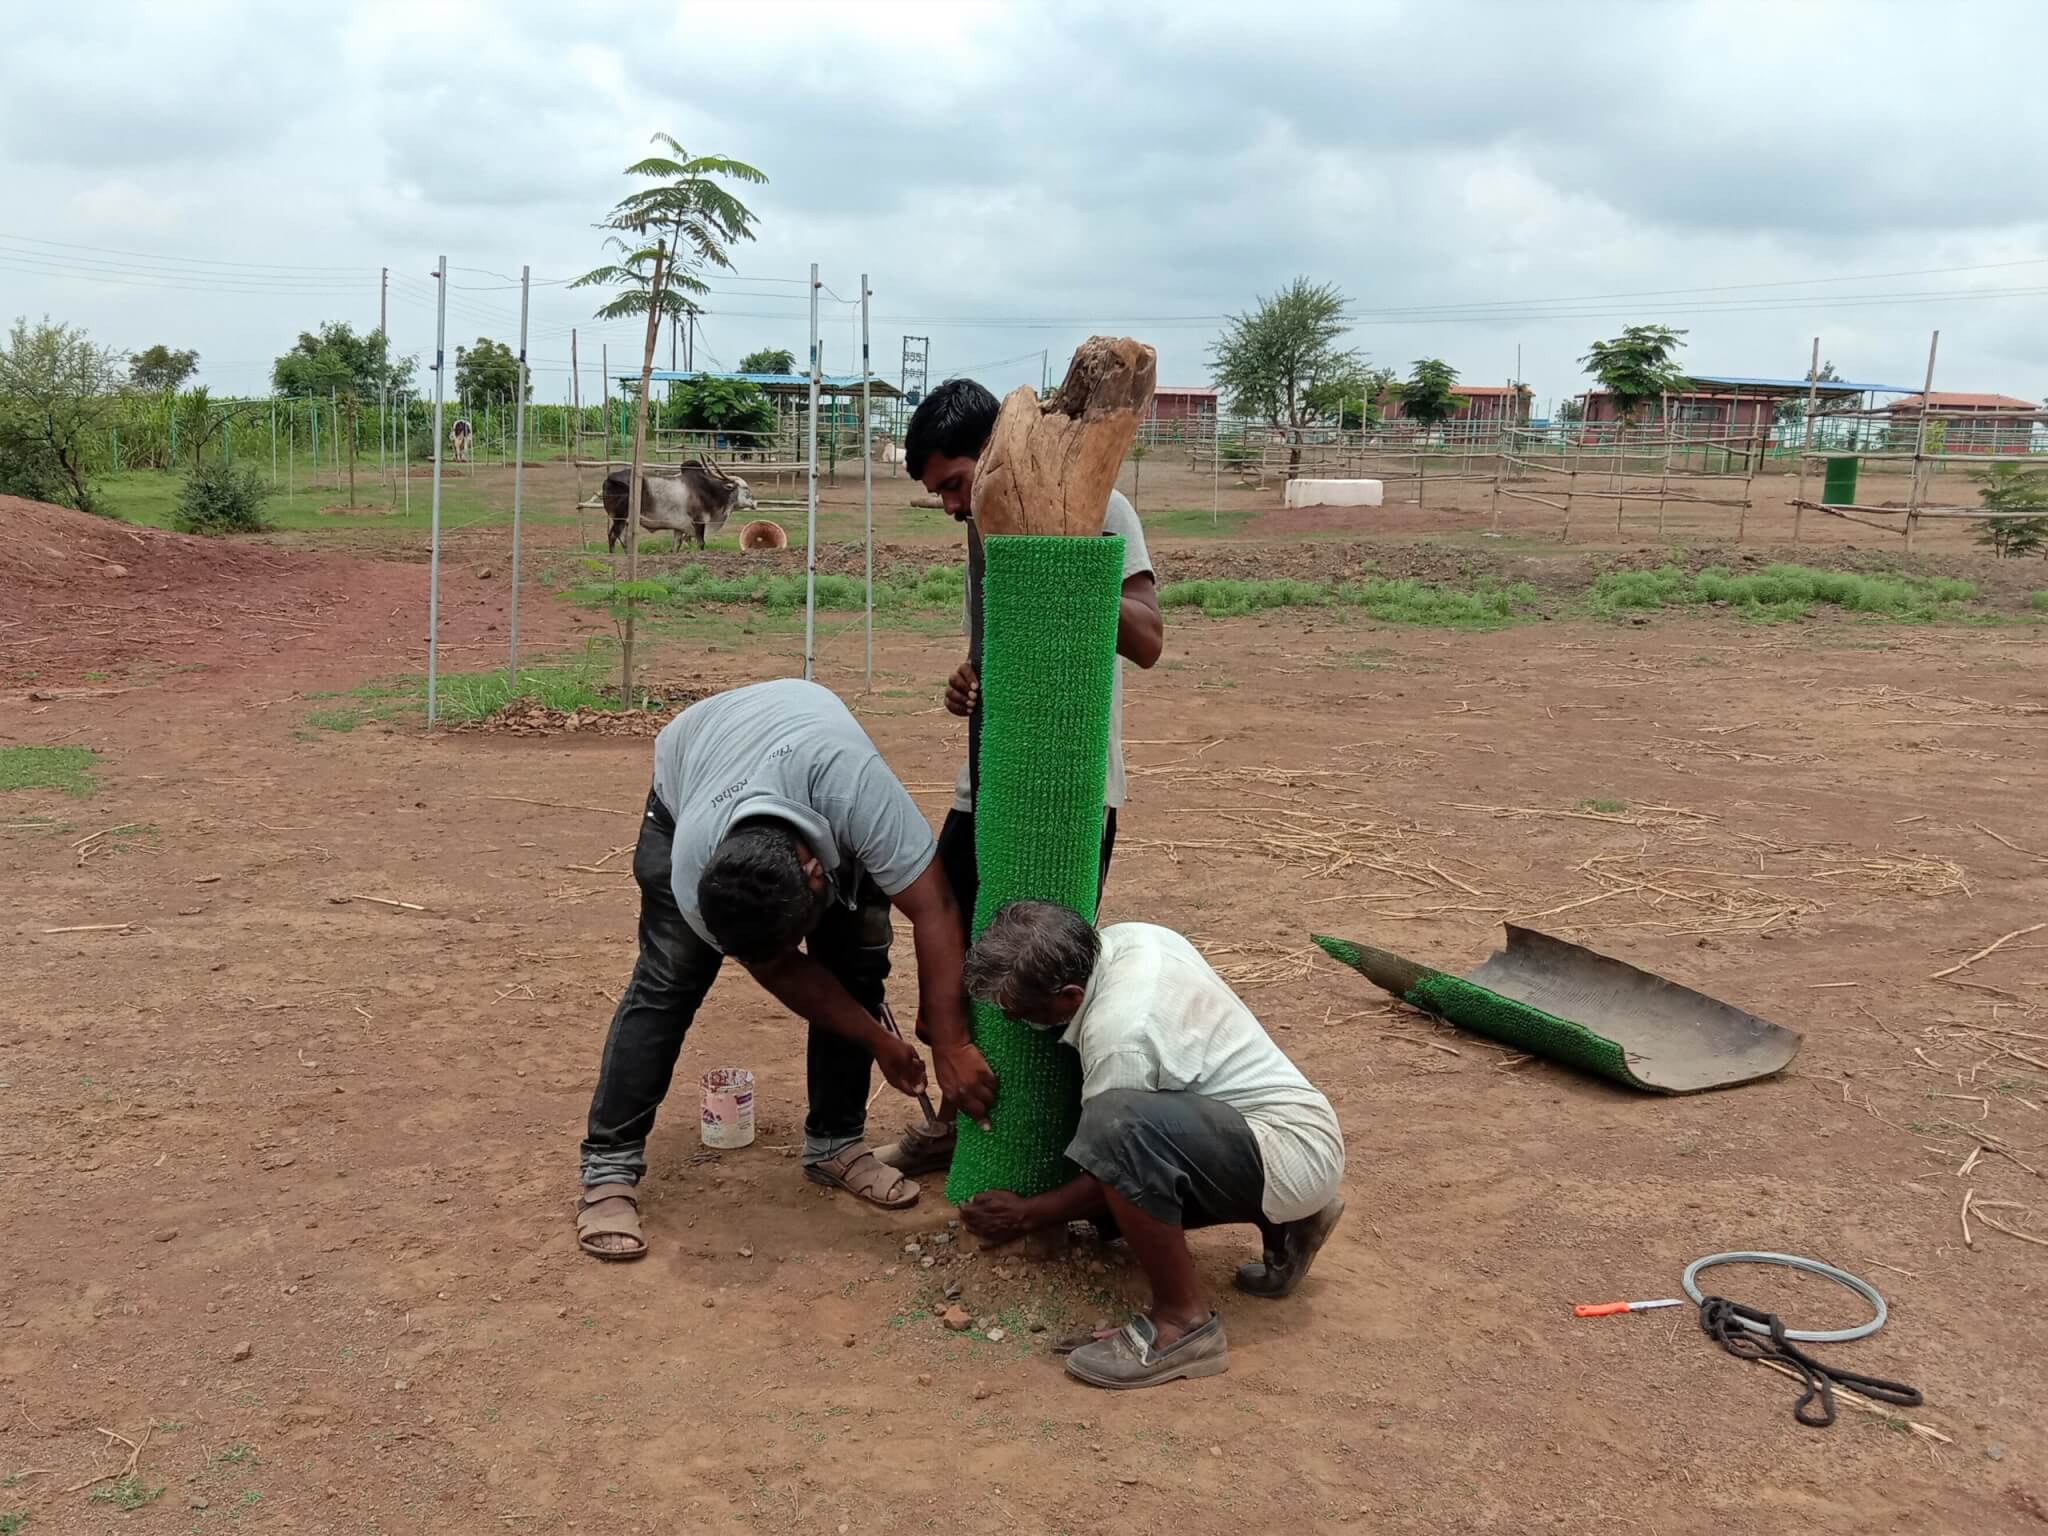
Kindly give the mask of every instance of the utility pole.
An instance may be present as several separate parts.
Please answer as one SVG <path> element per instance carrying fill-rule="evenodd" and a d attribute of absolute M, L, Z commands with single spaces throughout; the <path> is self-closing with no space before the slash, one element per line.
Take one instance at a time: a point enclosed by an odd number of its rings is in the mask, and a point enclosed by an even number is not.
<path fill-rule="evenodd" d="M 821 380 L 820 359 L 821 348 L 818 332 L 819 288 L 818 263 L 811 263 L 810 275 L 809 362 L 807 444 L 806 608 L 803 677 L 810 681 L 814 668 L 814 643 L 818 484 L 817 475 L 817 435 Z"/>
<path fill-rule="evenodd" d="M 870 362 L 869 305 L 871 294 L 866 273 L 861 273 L 861 403 L 860 426 L 863 464 L 864 538 L 866 549 L 865 605 L 866 611 L 865 691 L 872 693 L 874 634 L 873 586 L 874 564 L 873 537 L 873 491 L 870 410 Z"/>
<path fill-rule="evenodd" d="M 437 281 L 437 326 L 434 370 L 435 392 L 433 419 L 433 459 L 430 549 L 430 577 L 427 684 L 427 726 L 430 731 L 436 723 L 438 656 L 438 612 L 444 425 L 445 365 L 445 330 L 447 266 L 445 254 L 440 257 L 434 275 Z"/>
<path fill-rule="evenodd" d="M 379 334 L 383 347 L 383 356 L 379 373 L 379 417 L 380 483 L 385 483 L 387 476 L 387 463 L 385 447 L 385 419 L 387 414 L 386 387 L 389 351 L 388 330 L 388 265 L 380 268 L 380 305 Z"/>
<path fill-rule="evenodd" d="M 518 634 L 523 464 L 528 367 L 527 360 L 527 341 L 530 289 L 530 266 L 523 265 L 521 279 L 521 315 L 515 419 L 515 439 L 513 469 L 513 512 L 510 592 L 510 625 L 509 696 L 515 697 L 519 694 L 518 671 Z"/>

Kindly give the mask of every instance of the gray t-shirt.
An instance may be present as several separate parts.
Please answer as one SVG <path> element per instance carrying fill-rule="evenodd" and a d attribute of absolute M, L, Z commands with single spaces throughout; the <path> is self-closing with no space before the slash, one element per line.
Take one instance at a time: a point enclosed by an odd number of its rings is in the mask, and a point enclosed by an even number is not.
<path fill-rule="evenodd" d="M 1124 538 L 1123 580 L 1153 571 L 1140 520 L 1128 499 L 1113 489 L 1105 511 L 1103 534 Z M 1120 809 L 1127 795 L 1123 747 L 1122 704 L 1123 661 L 1119 656 L 1114 665 L 1107 779 L 1105 785 L 1105 806 Z M 973 639 L 975 611 L 980 602 L 978 561 L 970 560 L 965 602 L 965 632 Z M 963 763 L 956 781 L 953 808 L 969 814 L 975 809 L 969 764 Z"/>
<path fill-rule="evenodd" d="M 830 690 L 802 679 L 786 679 L 740 687 L 691 705 L 665 726 L 655 740 L 654 792 L 676 821 L 670 883 L 686 924 L 716 949 L 700 914 L 696 892 L 705 867 L 734 822 L 768 817 L 788 823 L 806 841 L 832 876 L 833 898 L 852 908 L 863 872 L 888 896 L 897 896 L 926 870 L 936 847 L 928 822 L 849 710 Z"/>

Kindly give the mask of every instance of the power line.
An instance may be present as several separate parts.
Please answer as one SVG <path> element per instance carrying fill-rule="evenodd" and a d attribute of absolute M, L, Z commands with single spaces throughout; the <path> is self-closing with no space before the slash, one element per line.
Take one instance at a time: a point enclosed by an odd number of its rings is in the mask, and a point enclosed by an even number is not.
<path fill-rule="evenodd" d="M 1622 299 L 1660 297 L 1825 285 L 2009 269 L 2017 267 L 2048 265 L 2048 257 L 1847 276 L 1806 278 L 1750 283 L 1709 285 L 1687 288 L 1633 291 L 1536 300 L 1469 301 L 1461 303 L 1384 308 L 1372 312 L 1386 314 L 1462 309 L 1499 309 L 1614 301 Z"/>
<path fill-rule="evenodd" d="M 80 269 L 74 270 L 9 261 L 5 252 L 0 252 L 0 269 L 64 281 L 80 281 L 142 289 L 211 293 L 296 295 L 301 294 L 350 294 L 374 290 L 375 272 L 366 273 L 356 284 L 265 286 L 229 283 L 187 282 L 152 280 L 141 275 Z"/>
<path fill-rule="evenodd" d="M 325 267 L 288 264 L 252 263 L 206 258 L 196 258 L 139 252 L 43 239 L 0 232 L 0 238 L 25 244 L 140 258 L 153 261 L 198 265 L 287 272 L 355 272 L 363 269 L 357 267 Z"/>
<path fill-rule="evenodd" d="M 90 281 L 144 289 L 251 294 L 282 294 L 356 292 L 366 286 L 374 290 L 376 279 L 371 273 L 354 282 L 297 282 L 278 284 L 239 282 L 210 282 L 200 278 L 184 281 L 134 273 L 33 263 L 14 258 L 10 252 L 0 249 L 0 261 L 8 270 L 58 281 Z"/>

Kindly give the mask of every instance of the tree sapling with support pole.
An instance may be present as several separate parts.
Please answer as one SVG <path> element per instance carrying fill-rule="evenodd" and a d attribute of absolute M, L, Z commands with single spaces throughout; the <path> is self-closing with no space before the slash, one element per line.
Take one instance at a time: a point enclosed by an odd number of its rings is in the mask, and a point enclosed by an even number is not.
<path fill-rule="evenodd" d="M 720 156 L 691 157 L 670 134 L 657 133 L 652 140 L 670 152 L 645 158 L 626 168 L 625 175 L 649 178 L 654 183 L 620 199 L 601 227 L 629 233 L 642 242 L 652 233 L 655 245 L 635 245 L 615 234 L 607 240 L 619 257 L 573 280 L 571 287 L 619 285 L 621 292 L 596 312 L 604 320 L 644 314 L 646 321 L 642 365 L 628 464 L 627 580 L 613 588 L 623 603 L 621 705 L 633 708 L 635 613 L 638 597 L 637 559 L 647 421 L 655 351 L 663 316 L 681 313 L 688 303 L 683 294 L 708 291 L 693 269 L 707 262 L 730 270 L 729 246 L 739 239 L 752 239 L 753 213 L 717 180 L 721 177 L 759 184 L 768 178 L 752 166 Z"/>

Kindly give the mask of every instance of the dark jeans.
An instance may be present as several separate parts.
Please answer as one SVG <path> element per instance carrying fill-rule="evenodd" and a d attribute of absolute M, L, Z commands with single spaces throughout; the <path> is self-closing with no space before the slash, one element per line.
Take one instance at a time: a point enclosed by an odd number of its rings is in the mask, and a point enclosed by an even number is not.
<path fill-rule="evenodd" d="M 963 927 L 971 938 L 978 892 L 978 867 L 976 858 L 974 813 L 951 809 L 944 820 L 938 839 L 938 859 L 961 914 Z M 1106 887 L 1116 836 L 1117 814 L 1113 807 L 1105 811 L 1098 893 L 1098 904 Z"/>
<path fill-rule="evenodd" d="M 1263 1213 L 1265 1174 L 1262 1155 L 1244 1116 L 1224 1102 L 1194 1092 L 1117 1089 L 1087 1099 L 1068 1155 L 1076 1164 L 1153 1219 L 1186 1229 L 1229 1224 L 1255 1224 L 1270 1241 L 1277 1233 Z"/>
<path fill-rule="evenodd" d="M 637 1183 L 645 1171 L 645 1145 L 672 1077 L 688 1029 L 719 971 L 723 956 L 690 930 L 673 897 L 671 874 L 674 821 L 650 790 L 632 865 L 641 898 L 638 960 L 609 1027 L 582 1147 L 582 1182 L 586 1187 L 607 1182 Z M 863 1045 L 811 1023 L 807 1043 L 808 1114 L 804 1126 L 804 1162 L 816 1162 L 863 1138 L 873 1056 Z M 834 903 L 806 943 L 807 952 L 837 978 L 859 1005 L 878 1017 L 890 968 L 891 909 L 879 889 L 863 874 L 854 911 Z"/>

